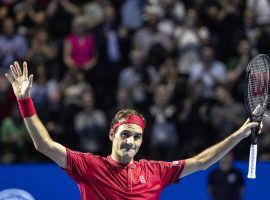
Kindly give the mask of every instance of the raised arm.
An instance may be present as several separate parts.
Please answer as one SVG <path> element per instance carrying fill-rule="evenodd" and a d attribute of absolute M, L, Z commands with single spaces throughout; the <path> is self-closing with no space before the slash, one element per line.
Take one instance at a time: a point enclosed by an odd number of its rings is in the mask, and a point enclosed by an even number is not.
<path fill-rule="evenodd" d="M 180 176 L 181 178 L 197 171 L 206 169 L 213 164 L 218 161 L 234 147 L 243 139 L 249 136 L 251 132 L 250 129 L 253 127 L 259 126 L 257 122 L 249 122 L 249 120 L 247 120 L 240 129 L 239 129 L 228 137 L 222 141 L 211 147 L 205 150 L 196 156 L 192 158 L 188 159 L 185 160 L 185 166 L 183 171 L 181 175 Z"/>
<path fill-rule="evenodd" d="M 35 112 L 34 106 L 30 97 L 32 84 L 33 80 L 33 75 L 28 76 L 27 62 L 23 62 L 23 72 L 22 72 L 18 63 L 14 61 L 14 65 L 9 66 L 12 74 L 13 74 L 13 79 L 9 74 L 5 74 L 6 77 L 12 85 L 15 94 L 19 103 L 20 108 L 24 121 L 32 139 L 37 150 L 45 155 L 51 159 L 63 168 L 67 167 L 66 155 L 66 151 L 65 147 L 58 143 L 52 140 L 48 132 L 45 127 L 40 120 Z"/>

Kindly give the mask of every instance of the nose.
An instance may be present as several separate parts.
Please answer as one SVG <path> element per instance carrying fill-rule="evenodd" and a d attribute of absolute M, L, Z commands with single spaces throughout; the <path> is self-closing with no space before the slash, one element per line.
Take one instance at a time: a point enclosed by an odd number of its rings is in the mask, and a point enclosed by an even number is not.
<path fill-rule="evenodd" d="M 134 142 L 134 138 L 135 137 L 131 136 L 127 138 L 127 144 L 133 144 Z"/>

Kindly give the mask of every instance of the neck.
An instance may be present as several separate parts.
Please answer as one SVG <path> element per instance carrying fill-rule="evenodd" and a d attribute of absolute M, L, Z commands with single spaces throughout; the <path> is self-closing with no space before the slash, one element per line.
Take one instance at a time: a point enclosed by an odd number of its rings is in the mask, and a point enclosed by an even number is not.
<path fill-rule="evenodd" d="M 115 153 L 117 152 L 112 152 L 111 154 L 111 158 L 118 163 L 125 164 L 129 164 L 133 162 L 133 158 L 122 157 L 117 154 Z"/>

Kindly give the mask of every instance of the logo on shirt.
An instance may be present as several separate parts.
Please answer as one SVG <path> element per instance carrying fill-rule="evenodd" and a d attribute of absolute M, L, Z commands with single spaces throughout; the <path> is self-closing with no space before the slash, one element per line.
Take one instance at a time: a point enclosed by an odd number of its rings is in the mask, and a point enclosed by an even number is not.
<path fill-rule="evenodd" d="M 33 196 L 24 190 L 14 188 L 12 189 L 8 189 L 0 191 L 0 200 L 34 200 Z"/>
<path fill-rule="evenodd" d="M 146 181 L 143 175 L 142 174 L 139 178 L 141 183 L 143 184 L 147 182 Z"/>

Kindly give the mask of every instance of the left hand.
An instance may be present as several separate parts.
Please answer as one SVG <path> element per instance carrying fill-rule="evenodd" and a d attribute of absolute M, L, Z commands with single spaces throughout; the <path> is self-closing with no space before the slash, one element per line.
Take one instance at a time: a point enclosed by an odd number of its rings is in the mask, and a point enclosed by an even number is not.
<path fill-rule="evenodd" d="M 250 122 L 250 121 L 248 118 L 246 121 L 239 130 L 238 130 L 243 137 L 244 138 L 248 137 L 251 133 L 251 130 L 250 129 L 259 125 L 259 123 L 257 122 Z M 258 133 L 260 134 L 263 127 L 263 123 L 261 121 L 260 125 L 260 128 Z"/>

